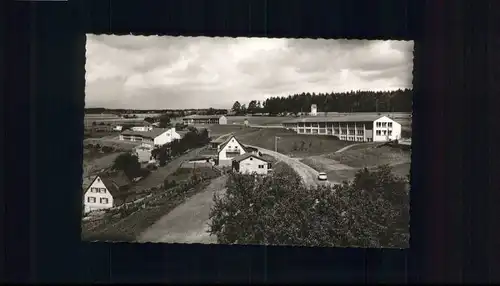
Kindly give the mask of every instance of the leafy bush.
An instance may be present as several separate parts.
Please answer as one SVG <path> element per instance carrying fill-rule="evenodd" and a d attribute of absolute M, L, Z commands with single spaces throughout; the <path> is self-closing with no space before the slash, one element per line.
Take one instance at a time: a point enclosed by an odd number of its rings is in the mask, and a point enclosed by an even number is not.
<path fill-rule="evenodd" d="M 174 180 L 169 181 L 167 178 L 164 182 L 164 186 L 163 184 L 164 189 L 168 189 L 173 187 L 177 185 L 177 182 Z"/>
<path fill-rule="evenodd" d="M 226 195 L 222 197 L 214 196 L 214 206 L 210 212 L 211 222 L 209 232 L 217 236 L 219 243 L 260 244 L 316 246 L 408 247 L 408 225 L 409 221 L 407 181 L 403 178 L 395 177 L 388 166 L 383 166 L 374 172 L 363 170 L 358 173 L 353 181 L 333 186 L 319 186 L 315 188 L 305 188 L 296 172 L 286 167 L 269 177 L 241 174 L 231 174 L 228 180 Z"/>
<path fill-rule="evenodd" d="M 113 165 L 113 169 L 118 170 L 124 171 L 124 172 L 129 179 L 132 179 L 141 176 L 143 176 L 147 172 L 142 169 L 137 156 L 135 156 L 130 153 L 125 153 L 120 155 L 114 160 Z"/>
<path fill-rule="evenodd" d="M 141 168 L 138 173 L 137 176 L 138 177 L 142 177 L 144 178 L 150 175 L 151 171 L 149 169 L 145 168 Z"/>
<path fill-rule="evenodd" d="M 156 170 L 159 168 L 155 165 L 157 164 L 149 164 L 145 167 L 149 170 Z"/>
<path fill-rule="evenodd" d="M 110 153 L 114 151 L 115 150 L 111 147 L 107 146 L 102 146 L 101 151 L 102 149 L 102 152 L 106 153 Z"/>

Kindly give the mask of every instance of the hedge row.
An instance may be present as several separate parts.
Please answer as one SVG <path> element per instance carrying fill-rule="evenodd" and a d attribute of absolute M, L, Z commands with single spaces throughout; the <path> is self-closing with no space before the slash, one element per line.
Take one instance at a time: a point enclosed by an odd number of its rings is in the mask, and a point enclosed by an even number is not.
<path fill-rule="evenodd" d="M 210 233 L 217 236 L 219 243 L 319 246 L 331 247 L 336 246 L 357 247 L 407 247 L 409 238 L 409 199 L 407 179 L 394 176 L 388 166 L 380 166 L 377 171 L 371 172 L 366 169 L 359 171 L 353 181 L 333 186 L 319 186 L 315 188 L 308 188 L 303 185 L 299 177 L 293 170 L 285 168 L 268 177 L 240 174 L 231 174 L 228 180 L 226 196 L 222 197 L 214 197 L 215 204 L 211 211 L 212 222 L 210 228 Z"/>

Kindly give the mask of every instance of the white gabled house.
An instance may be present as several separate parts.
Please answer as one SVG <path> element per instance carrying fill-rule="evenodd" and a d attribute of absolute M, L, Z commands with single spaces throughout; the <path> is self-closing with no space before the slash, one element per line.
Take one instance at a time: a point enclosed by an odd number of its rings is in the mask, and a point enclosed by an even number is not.
<path fill-rule="evenodd" d="M 254 173 L 262 175 L 267 175 L 272 168 L 270 161 L 263 157 L 250 153 L 245 153 L 245 154 L 234 157 L 232 161 L 232 169 L 237 172 L 244 174 L 250 174 Z"/>
<path fill-rule="evenodd" d="M 111 193 L 108 188 L 103 181 L 100 176 L 96 176 L 91 184 L 84 193 L 84 213 L 86 213 L 97 210 L 108 209 L 113 207 L 113 197 Z"/>
<path fill-rule="evenodd" d="M 121 140 L 137 142 L 141 142 L 144 144 L 148 144 L 157 147 L 162 146 L 171 142 L 175 140 L 181 139 L 181 134 L 177 133 L 175 128 L 165 129 L 160 128 L 156 129 L 153 129 L 149 131 L 125 131 L 121 133 L 119 139 Z"/>
<path fill-rule="evenodd" d="M 219 166 L 231 166 L 233 158 L 237 156 L 245 154 L 246 152 L 244 145 L 237 140 L 235 136 L 231 135 L 222 143 L 217 146 L 217 162 Z"/>
<path fill-rule="evenodd" d="M 84 189 L 83 199 L 84 213 L 87 213 L 92 211 L 108 209 L 113 207 L 117 205 L 115 197 L 119 195 L 120 189 L 127 186 L 130 182 L 128 180 L 124 175 L 116 177 L 112 179 L 107 177 L 104 175 L 98 175 L 94 177 L 89 186 Z"/>

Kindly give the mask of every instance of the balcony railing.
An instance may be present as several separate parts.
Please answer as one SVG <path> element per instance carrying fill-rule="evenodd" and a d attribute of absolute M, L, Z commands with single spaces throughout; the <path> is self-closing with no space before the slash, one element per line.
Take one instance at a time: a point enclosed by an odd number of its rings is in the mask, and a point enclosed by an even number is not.
<path fill-rule="evenodd" d="M 238 151 L 226 151 L 226 157 L 230 158 L 235 157 L 240 155 L 240 152 Z"/>

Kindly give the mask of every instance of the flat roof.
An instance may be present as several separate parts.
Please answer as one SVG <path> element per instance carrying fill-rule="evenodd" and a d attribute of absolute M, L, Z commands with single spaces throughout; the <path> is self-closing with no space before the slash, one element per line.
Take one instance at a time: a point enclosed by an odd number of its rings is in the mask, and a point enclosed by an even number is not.
<path fill-rule="evenodd" d="M 127 130 L 121 133 L 122 135 L 137 136 L 145 137 L 149 138 L 153 138 L 153 139 L 160 135 L 169 130 L 170 129 L 162 128 L 158 128 L 150 131 L 131 131 Z"/>
<path fill-rule="evenodd" d="M 269 162 L 269 159 L 264 158 L 251 153 L 246 153 L 237 156 L 232 159 L 232 160 L 236 162 L 240 162 L 248 158 L 252 158 L 251 157 L 261 160 L 265 162 Z"/>
<path fill-rule="evenodd" d="M 225 115 L 190 115 L 183 118 L 184 119 L 218 119 Z"/>
<path fill-rule="evenodd" d="M 349 114 L 351 115 L 335 116 L 319 116 L 305 117 L 289 120 L 283 121 L 284 124 L 289 123 L 304 123 L 327 122 L 372 122 L 385 116 L 385 115 L 360 114 Z"/>

